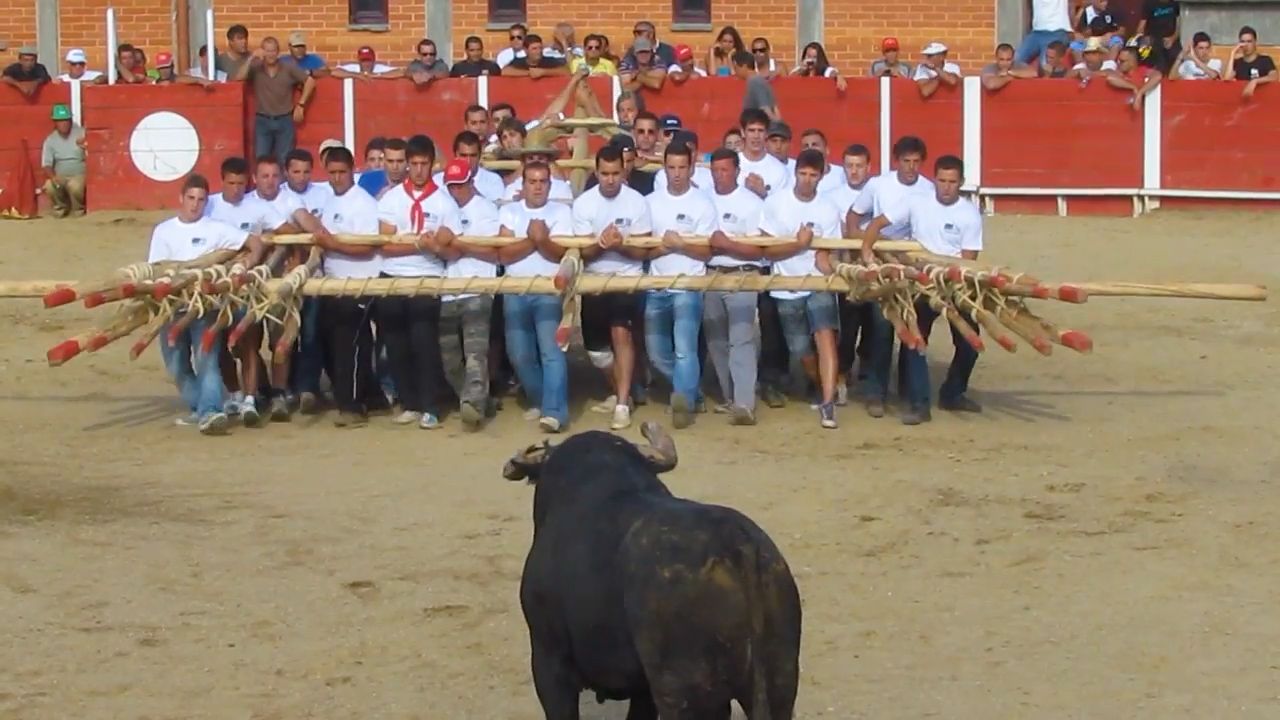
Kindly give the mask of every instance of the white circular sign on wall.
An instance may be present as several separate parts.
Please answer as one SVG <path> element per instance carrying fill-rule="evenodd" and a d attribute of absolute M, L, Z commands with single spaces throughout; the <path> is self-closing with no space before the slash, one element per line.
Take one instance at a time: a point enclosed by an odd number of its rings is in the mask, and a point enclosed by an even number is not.
<path fill-rule="evenodd" d="M 183 177 L 195 167 L 199 154 L 199 136 L 193 125 L 183 116 L 170 111 L 157 111 L 146 116 L 134 127 L 129 144 L 131 159 L 139 171 L 149 179 L 159 182 L 169 182 Z"/>

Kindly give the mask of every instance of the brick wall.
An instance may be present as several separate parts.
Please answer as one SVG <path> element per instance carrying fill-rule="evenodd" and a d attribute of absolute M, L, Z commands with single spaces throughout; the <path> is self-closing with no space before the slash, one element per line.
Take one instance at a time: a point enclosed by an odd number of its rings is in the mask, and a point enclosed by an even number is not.
<path fill-rule="evenodd" d="M 868 63 L 877 57 L 881 37 L 896 34 L 913 62 L 924 44 L 938 38 L 953 48 L 952 57 L 966 69 L 975 69 L 990 55 L 994 42 L 994 3 L 990 0 L 825 0 L 825 45 L 832 63 L 847 74 L 865 74 Z M 756 34 L 769 37 L 777 60 L 789 70 L 796 60 L 794 3 L 712 1 L 712 30 L 707 32 L 671 32 L 671 2 L 639 0 L 618 6 L 580 0 L 528 0 L 528 23 L 533 30 L 548 37 L 555 23 L 566 18 L 575 24 L 579 41 L 590 31 L 605 33 L 617 49 L 630 44 L 632 23 L 643 18 L 657 24 L 660 38 L 672 44 L 685 43 L 694 47 L 700 60 L 722 26 L 735 25 L 748 43 Z M 237 22 L 249 26 L 252 45 L 269 33 L 282 38 L 296 28 L 308 33 L 312 48 L 333 62 L 350 59 L 359 45 L 373 45 L 382 58 L 395 62 L 406 62 L 423 33 L 425 19 L 422 0 L 390 0 L 390 26 L 387 32 L 352 31 L 347 28 L 348 13 L 346 0 L 295 0 L 274 3 L 267 0 L 216 0 L 218 45 L 223 45 L 226 27 Z M 142 46 L 150 56 L 174 46 L 173 0 L 114 0 L 120 40 Z M 84 47 L 89 54 L 92 67 L 104 68 L 106 56 L 103 16 L 108 0 L 61 0 L 61 48 Z M 492 54 L 506 45 L 506 30 L 487 32 L 486 0 L 454 0 L 454 51 L 460 54 L 463 40 L 468 34 L 482 35 Z M 0 38 L 10 43 L 10 57 L 20 44 L 35 42 L 35 0 L 0 0 Z M 61 67 L 61 61 L 45 58 L 47 64 Z"/>

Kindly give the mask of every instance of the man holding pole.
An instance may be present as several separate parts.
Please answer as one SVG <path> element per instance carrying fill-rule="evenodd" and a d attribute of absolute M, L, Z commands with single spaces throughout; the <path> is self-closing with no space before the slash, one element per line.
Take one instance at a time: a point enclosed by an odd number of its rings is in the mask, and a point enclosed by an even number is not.
<path fill-rule="evenodd" d="M 960 188 L 963 183 L 963 162 L 955 156 L 941 156 L 935 163 L 934 193 L 929 196 L 902 197 L 870 223 L 863 241 L 863 252 L 868 254 L 885 227 L 906 225 L 911 236 L 928 251 L 937 255 L 975 260 L 983 246 L 982 214 L 973 203 L 960 197 Z M 945 380 L 939 391 L 939 408 L 957 412 L 981 412 L 981 405 L 965 396 L 978 353 L 956 328 L 952 326 L 952 336 L 955 352 Z M 914 425 L 931 420 L 928 367 L 925 353 L 904 347 L 900 351 L 905 358 L 906 382 L 910 410 L 902 417 L 902 424 Z M 924 301 L 917 301 L 915 308 L 919 322 L 920 335 L 927 342 L 932 324 L 939 314 Z M 977 324 L 966 314 L 963 319 L 977 332 Z"/>
<path fill-rule="evenodd" d="M 257 235 L 209 218 L 205 213 L 209 192 L 208 181 L 202 176 L 193 173 L 183 182 L 178 215 L 155 226 L 151 240 L 147 262 L 191 261 L 213 251 L 250 249 L 244 264 L 251 267 L 261 261 L 265 248 Z M 224 389 L 219 370 L 219 356 L 216 351 L 204 352 L 201 348 L 202 338 L 215 317 L 207 316 L 196 319 L 183 328 L 173 345 L 162 339 L 161 348 L 164 362 L 191 414 L 177 422 L 184 425 L 197 424 L 201 433 L 208 435 L 225 433 L 229 423 L 223 408 Z M 160 333 L 167 340 L 168 325 Z"/>

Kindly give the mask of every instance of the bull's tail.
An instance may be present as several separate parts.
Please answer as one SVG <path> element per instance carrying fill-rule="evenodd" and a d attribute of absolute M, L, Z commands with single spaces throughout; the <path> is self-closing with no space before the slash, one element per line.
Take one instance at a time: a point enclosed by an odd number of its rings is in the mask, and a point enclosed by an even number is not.
<path fill-rule="evenodd" d="M 750 720 L 772 720 L 768 691 L 769 687 L 768 669 L 766 665 L 766 652 L 767 644 L 765 608 L 766 598 L 762 596 L 762 579 L 766 573 L 762 572 L 759 546 L 757 540 L 744 531 L 739 549 L 743 575 L 745 600 L 750 626 L 747 648 L 751 684 L 751 707 Z"/>

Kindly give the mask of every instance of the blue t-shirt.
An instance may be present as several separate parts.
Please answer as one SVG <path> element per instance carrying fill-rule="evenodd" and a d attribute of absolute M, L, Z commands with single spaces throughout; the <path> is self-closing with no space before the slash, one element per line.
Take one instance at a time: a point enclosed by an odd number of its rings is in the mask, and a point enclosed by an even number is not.
<path fill-rule="evenodd" d="M 322 68 L 326 65 L 320 55 L 313 53 L 306 53 L 300 60 L 296 59 L 291 55 L 284 55 L 279 59 L 283 62 L 290 62 L 295 63 L 302 69 L 311 72 Z"/>
<path fill-rule="evenodd" d="M 372 170 L 361 173 L 357 185 L 376 198 L 381 191 L 388 185 L 388 177 L 385 170 Z"/>

